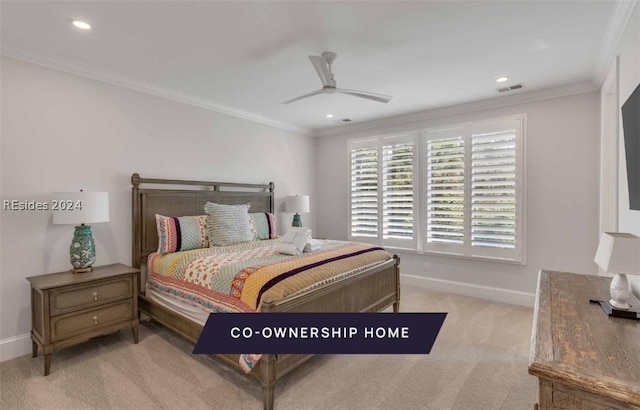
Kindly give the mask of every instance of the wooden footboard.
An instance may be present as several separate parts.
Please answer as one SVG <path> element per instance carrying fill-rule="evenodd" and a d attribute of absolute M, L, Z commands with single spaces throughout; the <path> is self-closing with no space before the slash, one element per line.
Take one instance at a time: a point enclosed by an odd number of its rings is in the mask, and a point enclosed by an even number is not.
<path fill-rule="evenodd" d="M 394 312 L 399 312 L 400 293 L 399 270 L 399 257 L 395 254 L 392 260 L 348 278 L 330 284 L 301 295 L 276 302 L 264 300 L 262 312 L 379 312 L 393 305 Z M 274 406 L 274 391 L 277 380 L 313 356 L 311 355 L 264 355 L 260 361 L 259 378 L 263 388 L 263 406 L 265 410 L 271 410 Z"/>
<path fill-rule="evenodd" d="M 202 213 L 202 206 L 207 200 L 230 204 L 252 202 L 252 212 L 274 212 L 274 184 L 231 184 L 211 182 L 156 179 L 143 179 L 137 174 L 132 174 L 133 193 L 133 266 L 140 268 L 146 261 L 146 257 L 157 248 L 157 235 L 155 231 L 155 214 L 175 216 L 196 215 Z M 379 312 L 393 305 L 393 311 L 398 313 L 400 300 L 399 257 L 395 254 L 393 259 L 303 293 L 277 301 L 262 300 L 262 312 Z M 311 355 L 265 354 L 249 374 L 260 381 L 263 391 L 264 409 L 273 410 L 275 384 L 279 379 L 313 356 Z M 156 321 L 174 331 L 193 343 L 197 341 L 202 330 L 201 325 L 155 302 L 141 293 L 139 297 L 139 310 Z M 222 360 L 239 369 L 239 355 L 216 355 Z M 166 189 L 141 189 L 140 185 L 158 184 L 170 186 Z"/>

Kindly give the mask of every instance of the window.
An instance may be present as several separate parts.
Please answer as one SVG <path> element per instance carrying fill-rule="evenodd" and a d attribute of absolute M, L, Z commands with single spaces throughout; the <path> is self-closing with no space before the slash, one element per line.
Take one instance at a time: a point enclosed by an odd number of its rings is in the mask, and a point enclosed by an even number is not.
<path fill-rule="evenodd" d="M 351 150 L 351 216 L 350 233 L 352 237 L 361 238 L 378 238 L 378 232 L 378 153 L 375 147 L 365 146 L 361 148 L 355 148 Z"/>
<path fill-rule="evenodd" d="M 351 158 L 350 224 L 349 238 L 388 246 L 461 257 L 486 258 L 514 262 L 524 262 L 524 155 L 524 115 L 506 119 L 481 122 L 443 129 L 429 130 L 408 135 L 381 137 L 350 141 L 349 147 Z"/>
<path fill-rule="evenodd" d="M 523 117 L 510 120 L 475 124 L 453 129 L 429 131 L 424 134 L 426 170 L 425 206 L 426 210 L 424 250 L 474 257 L 485 257 L 523 262 L 522 209 L 524 205 L 522 193 L 522 132 Z"/>
<path fill-rule="evenodd" d="M 414 230 L 414 157 L 415 135 L 410 135 L 385 137 L 350 142 L 351 174 L 350 205 L 350 238 L 361 241 L 377 243 L 387 246 L 406 248 L 414 248 L 417 240 Z"/>
<path fill-rule="evenodd" d="M 465 199 L 465 156 L 464 135 L 461 129 L 461 133 L 451 132 L 439 132 L 431 139 L 426 141 L 427 148 L 426 161 L 426 229 L 427 243 L 454 244 L 458 245 L 464 243 Z"/>

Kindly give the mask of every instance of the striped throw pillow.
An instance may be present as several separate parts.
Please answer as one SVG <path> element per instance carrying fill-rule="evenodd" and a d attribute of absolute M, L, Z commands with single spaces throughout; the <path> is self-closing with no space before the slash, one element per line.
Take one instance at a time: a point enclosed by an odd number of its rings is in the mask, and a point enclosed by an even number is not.
<path fill-rule="evenodd" d="M 273 239 L 277 238 L 275 219 L 274 214 L 270 213 L 250 213 L 251 220 L 253 225 L 254 235 L 254 240 L 258 240 Z"/>
<path fill-rule="evenodd" d="M 253 240 L 253 235 L 251 231 L 251 224 L 248 212 L 250 204 L 236 205 L 227 205 L 208 202 L 204 208 L 207 215 L 208 234 L 210 246 L 224 246 Z"/>
<path fill-rule="evenodd" d="M 158 254 L 164 254 L 195 249 L 208 247 L 209 245 L 207 230 L 207 215 L 192 216 L 174 217 L 164 216 L 156 214 L 156 222 L 159 241 L 158 250 Z"/>

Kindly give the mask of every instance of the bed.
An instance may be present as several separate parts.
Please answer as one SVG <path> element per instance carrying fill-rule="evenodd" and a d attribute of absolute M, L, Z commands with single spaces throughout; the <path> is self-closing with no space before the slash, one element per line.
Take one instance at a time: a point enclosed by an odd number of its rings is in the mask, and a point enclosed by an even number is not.
<path fill-rule="evenodd" d="M 251 211 L 274 213 L 274 184 L 247 184 L 181 180 L 141 178 L 137 173 L 131 176 L 132 189 L 133 232 L 133 266 L 143 269 L 139 299 L 139 310 L 157 322 L 174 331 L 193 343 L 197 341 L 203 327 L 200 321 L 187 313 L 175 309 L 157 298 L 145 293 L 147 258 L 158 249 L 158 238 L 155 215 L 184 216 L 202 215 L 205 202 L 233 205 L 251 203 Z M 260 311 L 265 312 L 379 312 L 393 305 L 393 311 L 398 313 L 400 300 L 399 259 L 396 254 L 391 259 L 359 269 L 356 273 L 342 276 L 304 291 L 280 298 L 274 298 L 267 294 L 262 296 Z M 258 380 L 262 387 L 264 409 L 273 410 L 275 384 L 283 376 L 313 356 L 312 355 L 264 354 L 248 374 Z M 240 355 L 216 355 L 222 360 L 233 367 L 243 370 L 239 363 Z"/>

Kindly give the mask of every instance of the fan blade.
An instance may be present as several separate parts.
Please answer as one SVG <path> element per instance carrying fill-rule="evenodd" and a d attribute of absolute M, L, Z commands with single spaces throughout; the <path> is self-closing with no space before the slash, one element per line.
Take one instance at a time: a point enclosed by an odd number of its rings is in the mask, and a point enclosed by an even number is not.
<path fill-rule="evenodd" d="M 335 92 L 354 96 L 371 100 L 384 103 L 387 103 L 394 97 L 385 95 L 367 92 L 353 90 L 336 88 Z"/>
<path fill-rule="evenodd" d="M 289 104 L 305 98 L 306 98 L 319 94 L 323 93 L 323 89 L 321 89 L 293 98 L 280 103 L 283 104 Z"/>
<path fill-rule="evenodd" d="M 313 56 L 308 56 L 320 78 L 323 86 L 333 86 L 332 81 L 331 75 L 329 72 L 325 59 L 319 56 Z"/>

